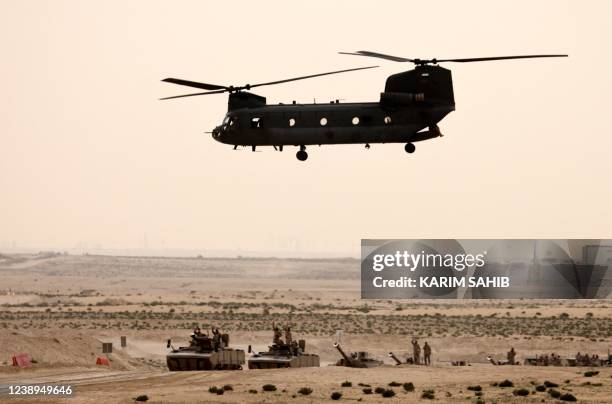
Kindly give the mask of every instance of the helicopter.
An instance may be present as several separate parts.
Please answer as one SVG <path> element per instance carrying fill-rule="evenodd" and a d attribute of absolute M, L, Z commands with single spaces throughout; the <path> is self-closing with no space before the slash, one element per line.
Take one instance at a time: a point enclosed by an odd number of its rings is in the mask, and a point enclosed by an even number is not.
<path fill-rule="evenodd" d="M 413 69 L 389 76 L 378 102 L 340 103 L 338 99 L 327 103 L 302 104 L 294 101 L 290 104 L 267 104 L 265 97 L 249 92 L 253 88 L 330 75 L 374 68 L 379 66 L 369 66 L 328 72 L 269 82 L 239 86 L 218 85 L 167 77 L 163 82 L 201 89 L 208 91 L 160 98 L 164 100 L 203 95 L 229 93 L 228 111 L 221 124 L 209 132 L 216 141 L 234 146 L 234 150 L 241 146 L 250 146 L 254 152 L 257 146 L 273 146 L 275 150 L 282 151 L 284 146 L 299 146 L 296 156 L 298 160 L 305 161 L 308 157 L 305 146 L 339 144 L 364 144 L 367 150 L 372 143 L 405 143 L 404 149 L 408 154 L 416 151 L 414 143 L 443 136 L 437 124 L 455 108 L 451 71 L 440 66 L 439 63 L 455 62 L 459 63 L 536 58 L 568 57 L 564 54 L 545 54 L 449 59 L 429 59 L 407 58 L 367 51 L 339 52 L 339 54 L 372 57 L 397 62 L 408 62 L 416 65 Z"/>

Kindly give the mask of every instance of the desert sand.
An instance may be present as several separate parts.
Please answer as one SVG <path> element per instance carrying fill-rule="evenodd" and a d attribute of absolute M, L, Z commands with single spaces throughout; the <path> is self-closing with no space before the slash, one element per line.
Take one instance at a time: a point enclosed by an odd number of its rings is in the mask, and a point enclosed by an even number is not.
<path fill-rule="evenodd" d="M 484 402 L 555 402 L 548 392 L 535 391 L 546 380 L 560 385 L 554 389 L 575 395 L 580 402 L 606 402 L 612 394 L 612 368 L 594 368 L 601 373 L 589 378 L 583 374 L 591 368 L 573 367 L 494 366 L 486 361 L 487 355 L 501 360 L 512 346 L 518 353 L 517 359 L 554 352 L 563 356 L 573 356 L 578 352 L 607 356 L 612 334 L 612 303 L 604 300 L 562 301 L 516 300 L 449 301 L 445 300 L 360 300 L 358 259 L 297 259 L 120 257 L 44 253 L 0 255 L 0 384 L 21 383 L 62 383 L 75 385 L 75 395 L 66 403 L 113 402 L 132 403 L 138 395 L 147 395 L 150 402 L 329 402 L 332 391 L 343 393 L 340 401 L 389 402 L 428 402 L 422 398 L 423 390 L 433 390 L 436 402 L 475 402 L 480 398 L 468 386 L 481 386 Z M 245 349 L 250 344 L 256 352 L 265 349 L 272 339 L 271 322 L 292 325 L 294 337 L 306 339 L 306 351 L 321 355 L 321 368 L 195 372 L 169 372 L 165 366 L 166 340 L 170 337 L 175 345 L 186 345 L 193 327 L 217 327 L 230 334 L 230 346 Z M 342 344 L 346 351 L 365 350 L 386 364 L 370 370 L 332 366 L 340 357 L 333 346 L 336 330 L 343 330 Z M 433 366 L 395 365 L 387 355 L 391 350 L 401 358 L 409 356 L 411 338 L 429 342 L 433 349 Z M 36 361 L 31 368 L 18 369 L 11 364 L 13 354 L 27 352 Z M 110 368 L 94 364 L 101 355 L 102 342 L 113 342 Z M 365 385 L 394 390 L 394 398 L 364 393 Z M 16 398 L 0 395 L 0 402 L 59 401 L 55 398 Z M 209 393 L 209 387 L 229 385 L 233 388 L 220 395 Z M 493 385 L 509 378 L 515 386 L 504 388 Z M 471 366 L 453 367 L 450 361 L 467 360 Z M 514 392 L 522 387 L 529 391 L 528 397 L 515 396 Z M 301 396 L 297 391 L 304 386 L 313 390 L 309 396 Z M 277 391 L 262 392 L 263 384 L 275 384 Z M 412 382 L 416 391 L 407 393 L 401 384 Z M 127 336 L 127 347 L 120 348 L 120 336 Z M 352 387 L 340 386 L 350 380 Z"/>

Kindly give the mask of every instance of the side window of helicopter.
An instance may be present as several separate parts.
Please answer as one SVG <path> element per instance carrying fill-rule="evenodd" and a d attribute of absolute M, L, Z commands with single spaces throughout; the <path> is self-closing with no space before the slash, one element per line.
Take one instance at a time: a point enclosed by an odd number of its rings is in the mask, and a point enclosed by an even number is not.
<path fill-rule="evenodd" d="M 258 117 L 254 117 L 252 118 L 251 119 L 251 128 L 263 128 L 263 122 L 262 118 Z"/>
<path fill-rule="evenodd" d="M 229 120 L 229 125 L 230 127 L 235 125 L 237 124 L 237 120 L 236 117 L 231 117 Z"/>
<path fill-rule="evenodd" d="M 294 118 L 290 118 L 288 121 L 289 128 L 290 127 L 294 127 L 296 123 L 296 120 Z"/>
<path fill-rule="evenodd" d="M 384 120 L 385 125 L 390 125 L 392 122 L 392 120 L 390 116 L 386 116 L 385 115 Z"/>

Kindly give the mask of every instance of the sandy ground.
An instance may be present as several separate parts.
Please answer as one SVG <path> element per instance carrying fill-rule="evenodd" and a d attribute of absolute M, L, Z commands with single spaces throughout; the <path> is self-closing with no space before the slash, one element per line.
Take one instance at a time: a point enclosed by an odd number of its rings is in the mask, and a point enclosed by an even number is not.
<path fill-rule="evenodd" d="M 68 383 L 76 386 L 71 403 L 102 402 L 134 402 L 134 398 L 145 393 L 151 402 L 326 402 L 334 391 L 342 392 L 341 401 L 388 402 L 422 401 L 422 390 L 433 389 L 436 402 L 476 402 L 478 398 L 467 386 L 481 385 L 484 402 L 555 402 L 547 392 L 530 393 L 545 380 L 556 382 L 561 393 L 571 392 L 582 402 L 612 402 L 612 368 L 597 368 L 601 373 L 591 378 L 583 375 L 588 368 L 512 366 L 494 366 L 485 362 L 488 355 L 501 360 L 512 345 L 517 351 L 519 360 L 538 354 L 554 352 L 569 357 L 580 351 L 606 356 L 612 344 L 612 304 L 607 301 L 544 301 L 522 300 L 474 301 L 364 301 L 359 298 L 359 264 L 357 260 L 319 260 L 229 259 L 69 256 L 39 255 L 2 256 L 0 265 L 0 383 Z M 264 350 L 271 341 L 271 323 L 292 324 L 295 338 L 306 338 L 307 351 L 321 355 L 321 368 L 196 372 L 169 372 L 165 367 L 166 339 L 171 338 L 175 346 L 186 344 L 193 325 L 216 326 L 231 334 L 230 345 L 246 350 L 249 344 L 256 351 Z M 331 366 L 341 357 L 332 346 L 336 330 L 343 329 L 342 344 L 346 351 L 366 350 L 386 364 L 375 369 L 354 369 Z M 395 366 L 387 354 L 393 350 L 401 359 L 410 355 L 410 341 L 413 336 L 432 345 L 434 366 Z M 110 369 L 94 365 L 103 341 L 114 343 Z M 11 367 L 11 355 L 26 351 L 37 362 L 29 369 Z M 394 389 L 394 398 L 364 393 L 358 383 Z M 58 401 L 50 398 L 17 398 L 0 395 L 0 402 Z M 230 385 L 234 388 L 222 395 L 210 394 L 208 387 Z M 388 387 L 390 382 L 414 382 L 415 392 L 405 392 L 402 386 Z M 491 386 L 505 379 L 514 381 L 512 389 Z M 467 360 L 472 366 L 452 367 L 448 361 Z M 512 391 L 526 387 L 529 397 L 516 397 Z M 314 390 L 310 396 L 301 396 L 297 391 L 304 386 Z M 262 392 L 263 384 L 276 384 L 276 392 Z M 127 336 L 128 344 L 124 349 L 119 346 L 119 336 Z M 352 381 L 352 387 L 341 387 L 342 381 Z"/>

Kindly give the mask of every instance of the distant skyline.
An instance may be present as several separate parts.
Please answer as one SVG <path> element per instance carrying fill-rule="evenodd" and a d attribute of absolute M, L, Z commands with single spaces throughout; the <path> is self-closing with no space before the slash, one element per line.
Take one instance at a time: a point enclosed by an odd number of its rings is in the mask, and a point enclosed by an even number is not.
<path fill-rule="evenodd" d="M 424 2 L 388 1 L 230 2 L 117 0 L 81 2 L 72 0 L 27 2 L 7 0 L 0 3 L 1 88 L 0 109 L 0 250 L 16 248 L 77 249 L 79 245 L 114 250 L 248 251 L 285 256 L 358 256 L 361 238 L 612 238 L 612 189 L 609 185 L 612 171 L 609 98 L 612 93 L 609 46 L 612 3 L 604 1 L 487 1 L 483 0 Z M 388 75 L 413 68 L 410 64 L 340 55 L 336 52 L 362 49 L 415 58 L 469 57 L 543 53 L 569 53 L 569 58 L 442 65 L 452 70 L 457 108 L 439 125 L 444 137 L 417 144 L 417 152 L 409 156 L 399 144 L 310 147 L 307 163 L 297 162 L 294 147 L 280 153 L 268 148 L 235 151 L 204 133 L 220 123 L 226 112 L 227 96 L 219 95 L 162 101 L 157 98 L 181 93 L 179 87 L 160 82 L 167 76 L 213 83 L 240 85 L 376 64 L 379 68 L 255 89 L 270 102 L 378 101 Z"/>

